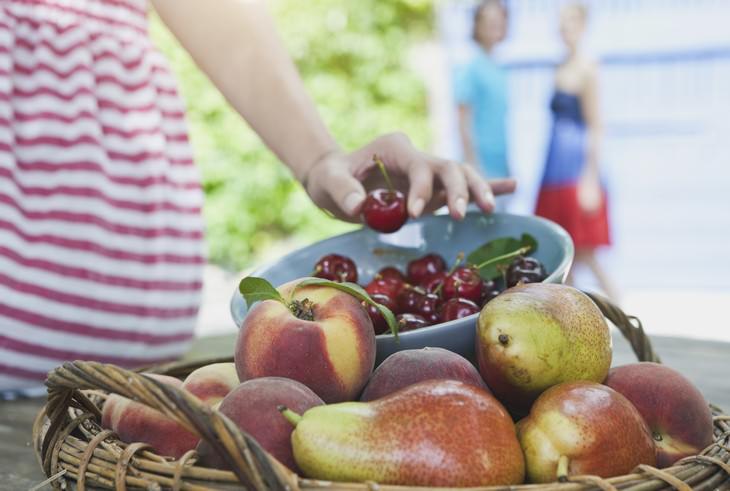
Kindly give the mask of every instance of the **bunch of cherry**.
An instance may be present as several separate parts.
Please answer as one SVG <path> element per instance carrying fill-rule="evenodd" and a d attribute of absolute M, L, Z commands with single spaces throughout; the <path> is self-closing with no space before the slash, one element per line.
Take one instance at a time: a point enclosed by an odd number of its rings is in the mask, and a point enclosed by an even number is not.
<path fill-rule="evenodd" d="M 441 255 L 431 253 L 408 263 L 405 274 L 395 266 L 383 267 L 364 288 L 374 301 L 387 307 L 396 315 L 400 332 L 408 331 L 465 317 L 479 312 L 483 306 L 505 289 L 521 283 L 542 282 L 547 276 L 543 265 L 536 258 L 520 256 L 514 259 L 507 269 L 503 278 L 495 281 L 482 279 L 477 269 L 471 265 L 459 265 L 460 261 L 450 269 Z M 340 282 L 357 282 L 358 274 L 355 262 L 350 258 L 336 254 L 330 254 L 321 258 L 315 266 L 314 276 Z M 376 335 L 388 332 L 388 325 L 378 310 L 368 304 L 364 304 L 372 320 Z"/>

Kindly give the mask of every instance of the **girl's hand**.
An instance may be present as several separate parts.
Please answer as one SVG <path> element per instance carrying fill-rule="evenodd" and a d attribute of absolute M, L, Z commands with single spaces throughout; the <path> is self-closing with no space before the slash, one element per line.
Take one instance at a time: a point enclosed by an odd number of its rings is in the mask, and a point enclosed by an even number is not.
<path fill-rule="evenodd" d="M 314 203 L 332 213 L 338 218 L 350 221 L 359 221 L 359 213 L 368 190 L 386 186 L 373 158 L 376 154 L 383 162 L 395 187 L 407 194 L 407 205 L 410 216 L 414 218 L 425 212 L 432 212 L 447 203 L 452 217 L 458 220 L 464 218 L 468 201 L 474 201 L 486 214 L 494 210 L 494 196 L 513 192 L 517 183 L 512 179 L 503 179 L 487 182 L 474 167 L 432 156 L 417 150 L 406 136 L 398 132 L 379 137 L 360 149 L 348 154 L 336 151 L 327 154 L 312 166 L 301 181 Z"/>
<path fill-rule="evenodd" d="M 577 189 L 577 198 L 580 209 L 586 214 L 592 214 L 597 212 L 602 205 L 603 199 L 603 194 L 600 181 L 597 177 L 589 173 L 581 177 L 578 182 Z"/>

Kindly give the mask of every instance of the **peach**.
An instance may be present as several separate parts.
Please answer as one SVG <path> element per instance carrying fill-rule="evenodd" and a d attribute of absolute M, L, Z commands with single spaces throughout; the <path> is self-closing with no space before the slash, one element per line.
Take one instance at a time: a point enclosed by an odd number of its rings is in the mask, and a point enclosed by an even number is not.
<path fill-rule="evenodd" d="M 642 362 L 618 367 L 611 369 L 604 384 L 624 395 L 638 410 L 648 425 L 654 437 L 657 453 L 657 466 L 668 467 L 681 458 L 697 454 L 713 442 L 713 423 L 711 411 L 708 404 L 698 389 L 680 373 L 668 366 L 647 362 Z"/>
<path fill-rule="evenodd" d="M 160 455 L 178 458 L 197 445 L 200 438 L 172 419 L 162 413 L 147 406 L 116 394 L 111 394 L 106 400 L 102 409 L 102 426 L 111 429 L 126 443 L 141 442 L 147 443 Z M 174 377 L 153 374 L 144 375 L 174 387 L 182 388 L 182 382 Z"/>
<path fill-rule="evenodd" d="M 361 401 L 369 401 L 381 398 L 403 388 L 426 380 L 439 379 L 447 379 L 460 381 L 483 389 L 488 390 L 478 371 L 468 360 L 457 354 L 442 348 L 434 347 L 427 347 L 422 349 L 402 350 L 391 355 L 380 364 L 371 377 L 360 398 Z"/>
<path fill-rule="evenodd" d="M 302 280 L 295 280 L 277 288 L 286 301 L 264 300 L 253 306 L 241 326 L 234 352 L 234 359 L 240 380 L 244 381 L 261 377 L 276 376 L 288 378 L 301 382 L 328 403 L 352 400 L 358 396 L 373 370 L 375 358 L 375 337 L 372 323 L 366 310 L 356 298 L 342 291 L 327 286 L 307 286 L 295 290 L 295 286 Z"/>
<path fill-rule="evenodd" d="M 199 368 L 190 373 L 183 382 L 182 387 L 197 397 L 210 406 L 213 406 L 219 402 L 232 390 L 240 384 L 234 363 L 229 362 L 227 363 L 219 363 L 207 365 Z"/>
<path fill-rule="evenodd" d="M 219 410 L 236 424 L 240 428 L 251 436 L 267 451 L 285 465 L 294 471 L 298 471 L 292 452 L 291 437 L 293 427 L 276 408 L 280 405 L 284 405 L 301 414 L 311 407 L 325 404 L 316 394 L 303 384 L 289 379 L 278 377 L 264 377 L 244 382 L 228 394 L 220 404 Z M 202 439 L 197 448 L 202 464 L 211 467 L 223 469 L 231 469 L 226 461 L 208 443 Z"/>

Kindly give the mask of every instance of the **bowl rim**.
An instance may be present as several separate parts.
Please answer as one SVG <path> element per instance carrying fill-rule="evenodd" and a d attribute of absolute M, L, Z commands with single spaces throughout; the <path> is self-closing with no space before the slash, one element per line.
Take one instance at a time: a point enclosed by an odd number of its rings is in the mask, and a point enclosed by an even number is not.
<path fill-rule="evenodd" d="M 464 219 L 470 216 L 480 216 L 495 219 L 504 219 L 521 221 L 528 220 L 535 220 L 545 226 L 557 235 L 565 248 L 565 254 L 561 261 L 554 270 L 543 282 L 551 283 L 561 276 L 567 274 L 574 260 L 575 248 L 571 238 L 565 229 L 554 221 L 533 214 L 493 213 L 487 214 L 477 211 L 469 211 Z M 361 228 L 321 240 L 292 251 L 277 259 L 268 261 L 262 265 L 252 270 L 247 276 L 256 276 L 262 271 L 269 269 L 278 263 L 296 255 L 306 248 L 322 245 L 362 232 L 365 227 Z M 433 330 L 475 319 L 480 313 L 476 313 L 471 315 L 450 321 L 432 325 L 415 330 L 398 333 L 398 337 L 425 335 Z M 229 303 L 229 309 L 232 319 L 236 324 L 236 316 L 234 312 L 234 304 L 241 296 L 236 287 Z M 448 215 L 427 215 L 411 221 L 425 220 L 454 220 Z M 395 339 L 395 335 L 388 333 L 375 335 L 377 340 Z"/>

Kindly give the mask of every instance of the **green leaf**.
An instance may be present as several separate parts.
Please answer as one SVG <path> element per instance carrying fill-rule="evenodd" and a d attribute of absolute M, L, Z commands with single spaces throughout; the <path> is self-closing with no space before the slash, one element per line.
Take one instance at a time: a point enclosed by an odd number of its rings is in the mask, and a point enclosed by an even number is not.
<path fill-rule="evenodd" d="M 470 253 L 467 257 L 467 263 L 477 266 L 481 265 L 479 269 L 480 276 L 487 280 L 492 280 L 501 276 L 500 268 L 508 266 L 516 256 L 536 251 L 538 245 L 536 239 L 529 234 L 525 233 L 519 239 L 511 237 L 504 237 L 491 240 L 482 245 Z"/>
<path fill-rule="evenodd" d="M 298 283 L 291 295 L 299 288 L 307 286 L 324 286 L 334 288 L 347 293 L 358 299 L 367 303 L 373 306 L 379 310 L 389 327 L 396 340 L 398 340 L 398 325 L 395 316 L 391 310 L 373 300 L 364 288 L 355 283 L 347 282 L 336 282 L 321 278 L 308 278 Z"/>
<path fill-rule="evenodd" d="M 241 280 L 239 284 L 239 291 L 243 296 L 249 309 L 251 308 L 254 303 L 264 300 L 276 300 L 280 302 L 285 303 L 283 298 L 273 285 L 263 278 L 248 276 Z"/>

